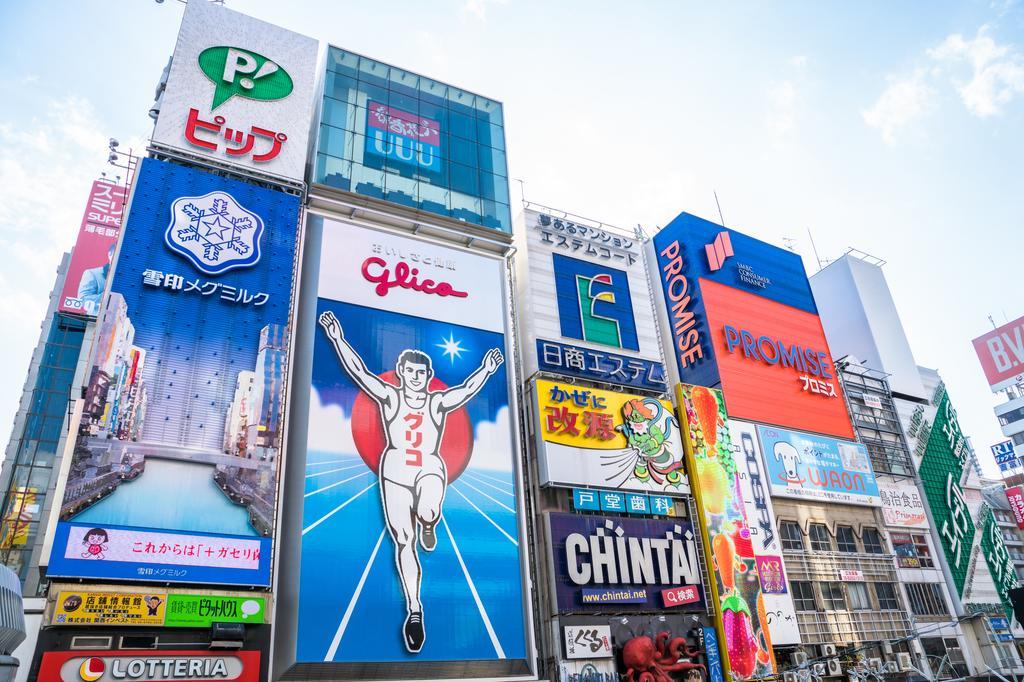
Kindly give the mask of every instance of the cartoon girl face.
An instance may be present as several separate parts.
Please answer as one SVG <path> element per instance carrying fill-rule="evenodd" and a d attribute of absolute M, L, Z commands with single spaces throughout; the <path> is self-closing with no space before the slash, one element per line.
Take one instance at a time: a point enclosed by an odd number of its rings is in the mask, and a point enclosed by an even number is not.
<path fill-rule="evenodd" d="M 86 538 L 86 544 L 93 545 L 101 545 L 107 541 L 105 534 L 97 533 L 90 533 Z"/>

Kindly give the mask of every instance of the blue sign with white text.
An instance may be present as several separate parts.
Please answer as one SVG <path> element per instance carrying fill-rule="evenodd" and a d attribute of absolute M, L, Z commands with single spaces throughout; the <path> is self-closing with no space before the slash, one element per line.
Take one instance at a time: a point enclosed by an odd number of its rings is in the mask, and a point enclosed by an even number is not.
<path fill-rule="evenodd" d="M 625 386 L 660 391 L 668 390 L 664 367 L 662 363 L 550 341 L 539 339 L 536 341 L 539 370 L 558 374 L 575 376 L 593 381 L 613 383 Z"/>
<path fill-rule="evenodd" d="M 647 494 L 626 493 L 626 511 L 630 514 L 650 514 L 650 509 Z"/>
<path fill-rule="evenodd" d="M 574 488 L 572 491 L 574 508 L 578 511 L 600 511 L 599 492 L 594 490 Z"/>
<path fill-rule="evenodd" d="M 1015 464 L 1016 457 L 1013 440 L 1007 440 L 991 446 L 991 450 L 996 462 L 1000 464 L 1009 463 Z"/>
<path fill-rule="evenodd" d="M 292 195 L 148 157 L 141 161 L 118 252 L 111 276 L 103 307 L 98 316 L 81 421 L 72 427 L 76 439 L 48 573 L 52 576 L 269 587 L 272 537 L 276 519 L 278 471 L 281 462 L 291 303 L 300 200 Z"/>
<path fill-rule="evenodd" d="M 618 492 L 600 491 L 600 510 L 610 512 L 621 513 L 626 511 L 626 502 L 624 494 Z"/>
<path fill-rule="evenodd" d="M 654 236 L 653 242 L 657 257 L 658 271 L 673 337 L 674 352 L 682 381 L 696 385 L 717 386 L 720 381 L 711 343 L 711 333 L 700 289 L 700 280 L 704 279 L 748 292 L 814 314 L 817 310 L 803 264 L 799 255 L 687 213 L 681 213 Z"/>

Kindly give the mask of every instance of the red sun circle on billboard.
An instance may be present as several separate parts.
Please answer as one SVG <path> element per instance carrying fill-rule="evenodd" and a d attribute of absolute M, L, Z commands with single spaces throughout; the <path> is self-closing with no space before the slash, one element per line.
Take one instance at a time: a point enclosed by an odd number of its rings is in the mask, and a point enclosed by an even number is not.
<path fill-rule="evenodd" d="M 379 475 L 380 457 L 388 445 L 383 423 L 377 403 L 361 390 L 353 403 L 351 419 L 353 439 L 359 455 L 372 471 Z M 474 446 L 472 423 L 464 406 L 447 415 L 440 447 L 440 454 L 445 464 L 449 483 L 455 481 L 468 465 Z M 400 387 L 396 372 L 392 370 L 378 375 L 383 381 L 395 387 Z M 448 386 L 434 376 L 427 388 L 430 393 L 445 390 Z"/>
<path fill-rule="evenodd" d="M 79 676 L 86 682 L 95 682 L 101 678 L 105 671 L 105 664 L 102 658 L 91 657 L 84 660 L 79 669 Z"/>

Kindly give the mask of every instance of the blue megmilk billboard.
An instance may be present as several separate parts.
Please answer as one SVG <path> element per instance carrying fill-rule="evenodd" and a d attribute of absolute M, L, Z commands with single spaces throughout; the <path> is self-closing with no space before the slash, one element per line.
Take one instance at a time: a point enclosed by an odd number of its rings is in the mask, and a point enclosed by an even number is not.
<path fill-rule="evenodd" d="M 816 499 L 839 503 L 872 506 L 882 506 L 879 489 L 866 448 L 861 444 L 818 435 L 759 425 L 757 430 L 768 475 L 772 496 L 805 499 Z"/>
<path fill-rule="evenodd" d="M 733 230 L 684 212 L 679 215 L 655 235 L 653 242 L 657 257 L 658 278 L 661 283 L 673 340 L 673 353 L 682 382 L 711 387 L 721 383 L 714 355 L 722 351 L 712 347 L 712 337 L 700 289 L 701 279 L 732 287 L 816 315 L 817 311 L 801 258 L 796 254 Z"/>
<path fill-rule="evenodd" d="M 298 197 L 165 162 L 142 159 L 110 287 L 98 318 L 85 396 L 48 569 L 50 576 L 265 586 L 270 585 L 271 545 L 277 499 L 291 298 L 299 212 Z"/>
<path fill-rule="evenodd" d="M 308 421 L 296 661 L 362 665 L 476 661 L 494 675 L 528 671 L 519 507 L 515 472 L 514 419 L 506 351 L 505 265 L 502 260 L 424 241 L 324 219 L 316 292 L 316 313 Z"/>

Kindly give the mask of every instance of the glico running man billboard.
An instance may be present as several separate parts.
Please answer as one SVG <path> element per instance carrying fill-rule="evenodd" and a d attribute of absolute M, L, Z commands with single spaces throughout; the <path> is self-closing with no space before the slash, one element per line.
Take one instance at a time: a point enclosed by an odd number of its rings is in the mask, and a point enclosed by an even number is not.
<path fill-rule="evenodd" d="M 850 439 L 854 436 L 836 372 L 802 263 L 798 255 L 684 213 L 658 233 L 652 242 L 663 292 L 666 332 L 671 336 L 678 375 L 683 382 L 722 388 L 731 417 Z"/>
<path fill-rule="evenodd" d="M 90 372 L 48 571 L 50 576 L 269 586 L 272 538 L 275 517 L 292 288 L 299 204 L 297 197 L 160 161 L 142 160 L 107 302 L 97 322 Z"/>
<path fill-rule="evenodd" d="M 585 388 L 559 382 L 537 380 L 535 384 L 539 472 L 542 485 L 589 486 L 629 491 L 686 494 L 690 492 L 685 470 L 679 426 L 671 402 L 624 392 Z"/>
<path fill-rule="evenodd" d="M 58 306 L 58 311 L 93 317 L 97 315 L 120 230 L 125 204 L 125 188 L 108 181 L 94 181 L 75 245 Z"/>
<path fill-rule="evenodd" d="M 297 662 L 388 663 L 435 661 L 494 661 L 493 672 L 517 661 L 517 670 L 527 671 L 523 589 L 510 379 L 506 354 L 505 264 L 502 260 L 416 239 L 325 220 L 321 245 L 310 397 L 296 658 Z"/>

